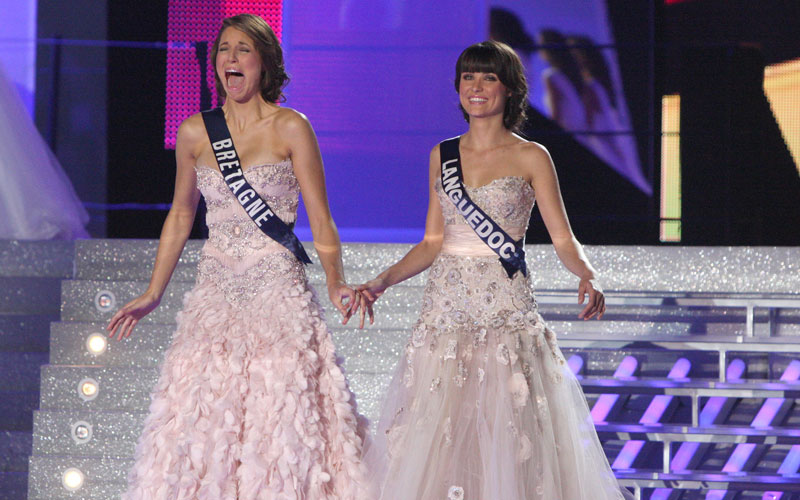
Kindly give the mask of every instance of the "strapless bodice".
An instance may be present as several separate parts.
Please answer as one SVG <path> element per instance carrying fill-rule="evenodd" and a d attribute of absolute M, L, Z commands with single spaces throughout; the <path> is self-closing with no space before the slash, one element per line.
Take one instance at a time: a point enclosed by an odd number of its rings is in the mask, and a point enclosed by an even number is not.
<path fill-rule="evenodd" d="M 209 243 L 232 257 L 243 257 L 247 252 L 247 248 L 255 249 L 278 244 L 262 233 L 232 194 L 218 169 L 213 167 L 197 166 L 197 184 L 204 197 L 207 206 L 206 223 L 209 229 Z M 247 180 L 281 220 L 290 225 L 295 223 L 299 197 L 299 185 L 294 173 L 290 159 L 278 163 L 264 164 L 246 168 L 244 174 Z"/>
<path fill-rule="evenodd" d="M 214 167 L 196 166 L 197 185 L 205 200 L 207 208 L 206 221 L 209 231 L 208 241 L 204 245 L 198 269 L 198 282 L 213 281 L 224 293 L 231 304 L 244 304 L 266 287 L 286 286 L 306 281 L 303 267 L 289 250 L 262 232 L 231 192 L 218 169 Z M 244 175 L 248 182 L 281 220 L 290 225 L 295 223 L 299 199 L 299 184 L 295 176 L 291 159 L 277 163 L 258 165 L 244 169 Z"/>
<path fill-rule="evenodd" d="M 517 176 L 506 176 L 494 180 L 482 186 L 476 187 L 465 186 L 469 198 L 516 240 L 524 236 L 535 200 L 534 190 L 524 178 Z M 445 224 L 443 242 L 441 252 L 447 254 L 479 256 L 495 256 L 494 252 L 480 239 L 441 188 L 441 180 L 436 180 L 435 189 L 441 206 Z"/>

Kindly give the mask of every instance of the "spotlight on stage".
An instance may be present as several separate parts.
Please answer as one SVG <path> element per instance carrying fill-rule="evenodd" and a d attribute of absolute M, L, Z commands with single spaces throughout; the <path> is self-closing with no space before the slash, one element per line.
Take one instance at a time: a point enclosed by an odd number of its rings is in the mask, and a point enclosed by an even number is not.
<path fill-rule="evenodd" d="M 71 433 L 72 437 L 76 444 L 84 444 L 88 442 L 92 439 L 93 431 L 93 426 L 85 421 L 77 421 L 72 424 L 71 429 Z"/>
<path fill-rule="evenodd" d="M 108 312 L 112 310 L 116 305 L 116 301 L 114 293 L 109 290 L 101 290 L 97 292 L 95 297 L 94 302 L 96 309 L 101 312 Z"/>
<path fill-rule="evenodd" d="M 90 401 L 96 398 L 99 393 L 99 385 L 97 381 L 91 378 L 85 378 L 79 382 L 78 387 L 78 393 L 79 397 L 85 401 Z"/>
<path fill-rule="evenodd" d="M 66 490 L 73 492 L 79 490 L 83 485 L 85 481 L 85 477 L 83 473 L 78 469 L 73 467 L 65 470 L 62 475 L 62 484 Z"/>
<path fill-rule="evenodd" d="M 106 351 L 108 344 L 106 336 L 100 333 L 92 333 L 87 337 L 86 342 L 86 347 L 89 353 L 94 356 L 97 356 L 102 354 Z"/>

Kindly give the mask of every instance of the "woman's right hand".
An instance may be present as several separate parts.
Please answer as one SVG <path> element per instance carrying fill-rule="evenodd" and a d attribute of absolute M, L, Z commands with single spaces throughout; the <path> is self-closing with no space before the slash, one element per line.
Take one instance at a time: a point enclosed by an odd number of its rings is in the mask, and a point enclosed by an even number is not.
<path fill-rule="evenodd" d="M 370 325 L 374 324 L 374 318 L 373 305 L 377 300 L 385 291 L 388 287 L 383 278 L 378 277 L 363 284 L 356 286 L 355 288 L 361 298 L 361 307 L 360 324 L 359 328 L 363 328 L 365 320 L 365 315 L 368 314 Z"/>
<path fill-rule="evenodd" d="M 146 293 L 141 296 L 131 301 L 121 308 L 110 320 L 106 328 L 110 332 L 109 337 L 117 336 L 117 341 L 129 337 L 139 320 L 148 314 L 158 306 L 160 302 L 160 298 L 155 297 Z"/>

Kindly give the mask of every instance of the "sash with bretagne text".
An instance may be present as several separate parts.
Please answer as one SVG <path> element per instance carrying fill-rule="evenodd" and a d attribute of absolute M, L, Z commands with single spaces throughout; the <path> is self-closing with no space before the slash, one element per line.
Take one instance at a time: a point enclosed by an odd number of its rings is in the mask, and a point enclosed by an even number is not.
<path fill-rule="evenodd" d="M 524 237 L 517 242 L 510 236 L 477 205 L 470 199 L 464 187 L 459 148 L 460 136 L 440 142 L 441 174 L 441 181 L 443 191 L 456 207 L 458 212 L 465 218 L 468 224 L 485 244 L 499 256 L 502 265 L 511 279 L 518 270 L 527 277 L 527 269 L 524 248 Z"/>
<path fill-rule="evenodd" d="M 221 107 L 201 112 L 204 122 L 219 169 L 228 187 L 245 211 L 262 232 L 291 251 L 301 263 L 307 264 L 312 263 L 303 246 L 293 232 L 291 227 L 282 221 L 248 182 L 245 178 Z"/>

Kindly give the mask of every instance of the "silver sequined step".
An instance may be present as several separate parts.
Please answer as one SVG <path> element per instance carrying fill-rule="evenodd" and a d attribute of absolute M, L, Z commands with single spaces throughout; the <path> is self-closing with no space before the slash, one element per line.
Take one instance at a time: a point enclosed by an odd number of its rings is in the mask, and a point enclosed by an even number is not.
<path fill-rule="evenodd" d="M 189 241 L 161 306 L 143 321 L 129 340 L 108 343 L 103 353 L 90 355 L 86 342 L 93 333 L 105 335 L 104 325 L 116 309 L 146 289 L 157 247 L 153 240 L 84 240 L 70 244 L 61 249 L 66 257 L 47 255 L 45 247 L 27 246 L 23 255 L 46 260 L 49 274 L 33 275 L 45 279 L 75 276 L 61 284 L 61 321 L 50 325 L 50 365 L 42 367 L 40 409 L 35 416 L 34 454 L 30 461 L 29 499 L 111 499 L 121 494 L 161 360 L 175 330 L 175 316 L 194 280 L 202 242 Z M 574 320 L 581 307 L 576 304 L 577 279 L 564 268 L 550 245 L 527 246 L 528 264 L 543 316 L 562 342 L 567 354 L 577 353 L 585 357 L 587 369 L 606 373 L 620 358 L 655 342 L 656 347 L 641 358 L 643 370 L 663 376 L 671 358 L 682 354 L 682 341 L 701 337 L 723 342 L 732 354 L 742 337 L 750 309 L 743 306 L 742 297 L 782 301 L 800 289 L 800 249 L 774 248 L 586 247 L 587 255 L 602 274 L 601 281 L 608 293 L 609 311 L 603 322 Z M 326 293 L 324 274 L 311 244 L 304 243 L 314 263 L 305 270 L 318 293 L 340 357 L 362 413 L 373 420 L 377 417 L 381 399 L 419 311 L 425 273 L 389 290 L 376 305 L 377 325 L 363 331 L 339 325 Z M 342 249 L 348 282 L 364 282 L 401 258 L 411 245 L 345 244 Z M 800 308 L 752 308 L 753 333 L 757 336 L 775 335 L 794 340 L 800 337 Z M 82 471 L 86 482 L 79 492 L 69 494 L 60 483 L 64 471 L 72 466 Z M 3 271 L 5 264 L 36 267 L 10 254 L 0 241 L 0 277 L 14 277 Z M 81 382 L 95 383 L 96 397 L 81 396 Z M 92 439 L 77 443 L 75 433 L 85 436 L 89 425 Z M 717 358 L 702 362 L 713 370 Z M 761 360 L 768 346 L 757 353 Z"/>
<path fill-rule="evenodd" d="M 35 455 L 30 458 L 29 467 L 28 500 L 107 500 L 119 498 L 125 489 L 127 473 L 133 463 L 133 458 L 84 458 L 65 456 L 39 456 Z M 79 492 L 72 492 L 65 489 L 62 482 L 63 475 L 70 469 L 78 469 L 84 477 L 84 482 Z"/>

